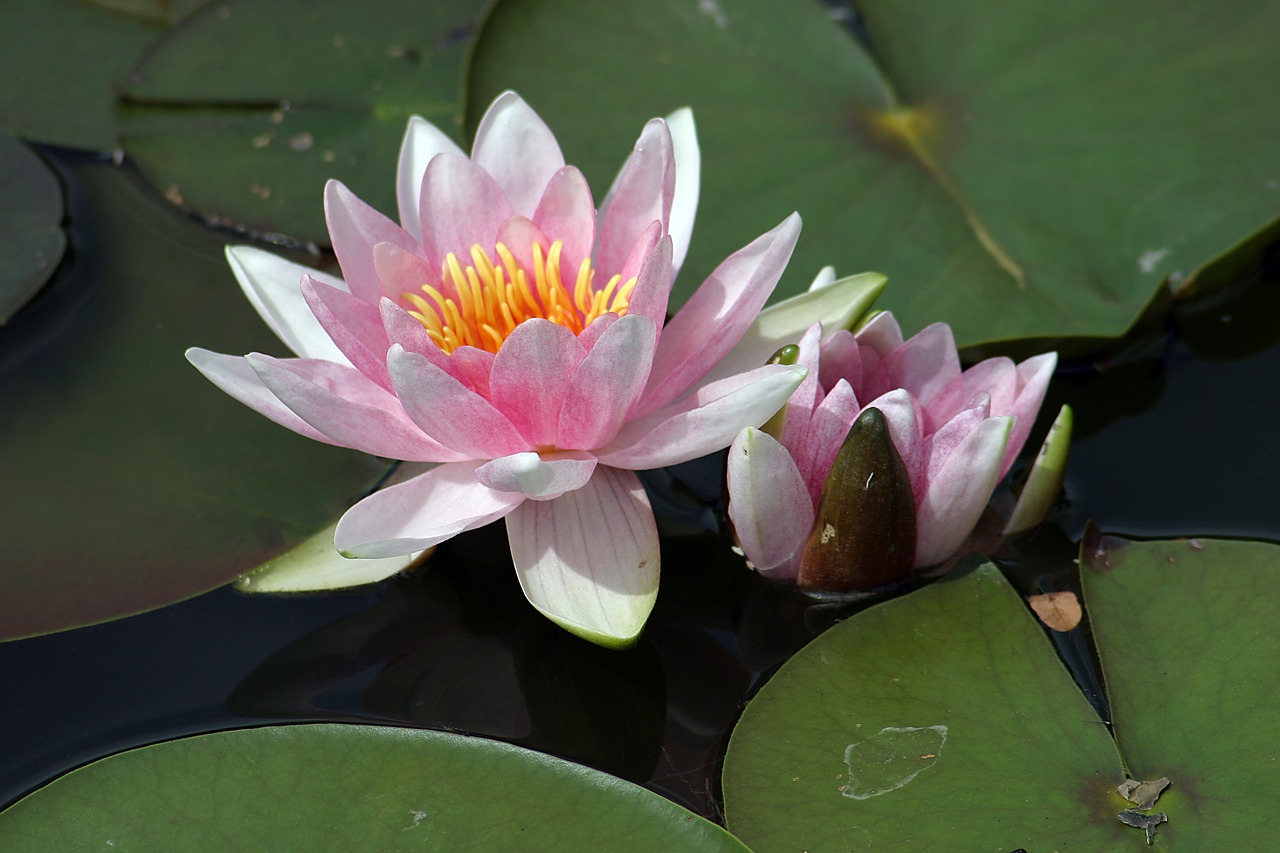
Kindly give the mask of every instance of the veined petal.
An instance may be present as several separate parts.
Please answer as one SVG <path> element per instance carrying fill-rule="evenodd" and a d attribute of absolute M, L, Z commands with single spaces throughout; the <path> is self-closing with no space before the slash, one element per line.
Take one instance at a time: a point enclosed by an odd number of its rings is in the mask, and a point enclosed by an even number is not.
<path fill-rule="evenodd" d="M 308 438 L 337 446 L 339 442 L 322 433 L 302 419 L 280 401 L 262 381 L 245 357 L 221 354 L 200 348 L 192 347 L 187 350 L 185 355 L 189 362 L 217 387 L 235 399 L 278 424 Z"/>
<path fill-rule="evenodd" d="M 552 132 L 542 120 L 515 92 L 508 90 L 499 95 L 490 106 L 480 121 L 473 146 L 472 159 L 496 180 L 516 214 L 531 218 L 544 190 L 555 173 L 565 165 L 561 150 Z"/>
<path fill-rule="evenodd" d="M 378 305 L 365 302 L 344 291 L 325 285 L 308 275 L 303 278 L 301 289 L 313 314 L 352 366 L 388 391 L 391 387 L 385 364 L 385 353 L 390 345 Z"/>
<path fill-rule="evenodd" d="M 441 154 L 431 161 L 425 172 L 419 212 L 423 231 L 423 253 L 430 267 L 435 270 L 441 270 L 448 254 L 452 252 L 462 259 L 468 258 L 472 245 L 480 245 L 488 251 L 495 245 L 499 227 L 515 214 L 501 187 L 483 168 L 465 157 Z"/>
<path fill-rule="evenodd" d="M 600 207 L 595 258 L 595 266 L 607 275 L 620 270 L 632 246 L 653 221 L 660 221 L 665 234 L 669 225 L 675 189 L 675 162 L 671 134 L 664 120 L 652 119 L 645 125 L 632 153 L 622 168 Z"/>
<path fill-rule="evenodd" d="M 419 209 L 422 180 L 428 164 L 436 154 L 447 153 L 459 156 L 465 156 L 463 151 L 444 133 L 421 117 L 415 115 L 410 117 L 400 152 L 396 179 L 397 203 L 402 227 L 413 237 L 420 241 L 422 233 L 419 217 Z"/>
<path fill-rule="evenodd" d="M 610 443 L 596 453 L 602 464 L 635 470 L 663 467 L 696 458 L 727 446 L 744 426 L 759 427 L 782 406 L 804 377 L 806 371 L 799 366 L 768 365 L 703 387 L 679 402 L 644 417 L 628 422 Z"/>
<path fill-rule="evenodd" d="M 612 323 L 600 336 L 580 364 L 565 392 L 555 445 L 562 448 L 587 450 L 603 445 L 616 435 L 642 390 L 647 379 L 656 341 L 656 331 L 653 321 L 646 316 L 629 314 Z"/>
<path fill-rule="evenodd" d="M 331 180 L 325 186 L 324 200 L 326 220 L 331 241 L 351 293 L 364 301 L 375 305 L 383 295 L 398 297 L 397 293 L 384 293 L 374 262 L 373 247 L 380 242 L 392 243 L 412 254 L 420 252 L 416 237 L 410 235 L 389 219 L 361 200 L 339 181 Z"/>
<path fill-rule="evenodd" d="M 543 456 L 535 452 L 527 451 L 495 459 L 476 469 L 475 476 L 478 481 L 489 488 L 502 492 L 515 492 L 533 500 L 547 500 L 556 498 L 563 494 L 584 487 L 596 468 L 596 458 L 590 454 L 578 452 L 562 452 Z"/>
<path fill-rule="evenodd" d="M 424 434 L 405 413 L 396 397 L 353 368 L 321 360 L 281 360 L 252 352 L 245 358 L 267 387 L 286 406 L 304 420 L 342 446 L 389 458 L 409 461 L 452 462 L 465 457 Z"/>
<path fill-rule="evenodd" d="M 306 358 L 320 358 L 345 363 L 346 359 L 313 315 L 304 298 L 300 288 L 302 276 L 309 275 L 339 290 L 347 290 L 347 285 L 341 279 L 286 260 L 270 253 L 250 246 L 229 246 L 225 250 L 227 260 L 245 295 L 269 328 L 298 356 Z"/>
<path fill-rule="evenodd" d="M 917 539 L 915 561 L 917 568 L 943 562 L 953 554 L 976 524 L 999 479 L 1000 465 L 1011 426 L 1011 417 L 985 419 L 953 450 L 940 470 L 930 479 L 923 497 L 917 508 Z"/>
<path fill-rule="evenodd" d="M 741 431 L 730 447 L 727 466 L 728 512 L 737 538 L 747 557 L 761 574 L 780 580 L 793 580 L 799 566 L 793 559 L 807 538 L 814 522 L 814 505 L 807 487 L 789 452 L 768 434 L 749 427 Z"/>
<path fill-rule="evenodd" d="M 467 458 L 476 459 L 493 459 L 532 448 L 506 417 L 485 398 L 477 394 L 448 372 L 421 354 L 408 352 L 393 344 L 388 355 L 388 367 L 396 394 L 411 418 L 428 435 Z"/>
<path fill-rule="evenodd" d="M 936 323 L 927 327 L 885 356 L 883 363 L 886 370 L 892 378 L 895 386 L 907 389 L 922 405 L 927 406 L 934 395 L 961 373 L 958 355 L 950 327 L 944 323 Z"/>
<path fill-rule="evenodd" d="M 838 280 L 828 286 L 811 288 L 809 292 L 782 301 L 761 310 L 735 346 L 707 375 L 707 381 L 714 381 L 764 364 L 780 347 L 797 342 L 802 334 L 815 322 L 820 322 L 828 331 L 844 329 L 863 315 L 883 290 L 887 279 L 878 273 L 865 273 Z"/>
<path fill-rule="evenodd" d="M 492 491 L 478 482 L 473 474 L 481 462 L 472 461 L 441 465 L 408 481 L 375 492 L 352 507 L 339 521 L 335 533 L 334 544 L 346 557 L 383 558 L 416 552 L 438 544 L 464 531 L 487 524 L 508 514 L 524 500 L 523 495 Z"/>
<path fill-rule="evenodd" d="M 673 275 L 679 271 L 687 254 L 695 220 L 700 188 L 700 152 L 692 110 L 686 106 L 665 117 L 672 140 L 675 165 L 675 184 L 668 229 L 673 241 Z"/>
<path fill-rule="evenodd" d="M 586 353 L 571 330 L 546 320 L 534 318 L 519 324 L 506 339 L 494 358 L 489 380 L 489 400 L 517 428 L 531 446 L 549 446 L 555 444 L 562 405 L 567 389 Z"/>
<path fill-rule="evenodd" d="M 726 259 L 699 288 L 662 331 L 645 395 L 638 413 L 650 412 L 678 398 L 729 352 L 742 336 L 772 291 L 789 259 L 800 231 L 800 217 L 794 213 L 778 226 Z"/>
<path fill-rule="evenodd" d="M 513 560 L 522 589 L 532 605 L 566 630 L 597 644 L 621 649 L 635 643 L 656 600 L 659 575 L 659 544 L 653 514 L 642 486 L 633 473 L 600 466 L 585 486 L 553 500 L 524 502 L 506 518 Z"/>
<path fill-rule="evenodd" d="M 574 275 L 584 259 L 590 258 L 595 239 L 596 215 L 591 192 L 584 176 L 575 167 L 566 166 L 555 173 L 547 185 L 532 217 L 534 223 L 554 240 L 562 241 L 562 267 L 568 275 Z"/>

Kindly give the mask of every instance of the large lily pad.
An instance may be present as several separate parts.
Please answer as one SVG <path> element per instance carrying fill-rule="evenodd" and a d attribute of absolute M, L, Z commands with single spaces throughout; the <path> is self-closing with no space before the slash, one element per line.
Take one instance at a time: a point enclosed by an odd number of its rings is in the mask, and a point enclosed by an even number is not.
<path fill-rule="evenodd" d="M 1279 720 L 1280 640 L 1270 628 L 1280 591 L 1280 547 L 1228 541 L 1124 543 L 1085 546 L 1084 592 L 1106 678 L 1119 749 L 1060 663 L 1042 632 L 1000 573 L 990 565 L 857 615 L 821 636 L 785 665 L 749 705 L 731 739 L 724 772 L 727 825 L 757 851 L 877 849 L 1027 850 L 1080 849 L 1110 851 L 1147 849 L 1145 832 L 1119 820 L 1122 811 L 1168 819 L 1155 828 L 1156 850 L 1271 849 L 1280 844 L 1280 828 L 1270 822 L 1271 806 L 1280 794 L 1280 773 L 1269 759 L 1268 736 Z M 1126 774 L 1141 781 L 1170 778 L 1173 786 L 1145 811 L 1116 793 Z"/>
<path fill-rule="evenodd" d="M 1280 6 L 1261 0 L 1234 3 L 1229 13 L 1201 3 L 1153 5 L 1146 0 L 940 4 L 926 0 L 868 0 L 857 4 L 870 48 L 816 4 L 741 0 L 579 3 L 574 0 L 500 0 L 480 35 L 470 70 L 467 116 L 471 127 L 496 91 L 513 85 L 549 120 L 598 191 L 606 187 L 643 120 L 688 103 L 695 111 L 703 153 L 703 190 L 694 247 L 676 296 L 682 300 L 720 259 L 798 208 L 807 227 L 778 297 L 798 292 L 822 264 L 884 272 L 892 282 L 882 301 L 912 329 L 940 319 L 952 324 L 961 345 L 1020 336 L 1115 336 L 1127 327 L 1166 278 L 1185 286 L 1203 265 L 1275 221 L 1280 208 L 1280 113 L 1264 110 L 1280 66 L 1271 35 L 1280 24 Z M 556 62 L 527 46 L 556 44 Z M 583 72 L 600 83 L 583 86 Z"/>
<path fill-rule="evenodd" d="M 72 215 L 80 238 L 75 266 L 0 339 L 0 396 L 6 401 L 0 427 L 0 461 L 6 498 L 0 518 L 0 638 L 20 637 L 118 617 L 165 604 L 218 586 L 319 529 L 372 486 L 385 467 L 370 457 L 318 444 L 285 431 L 231 400 L 204 380 L 182 357 L 185 347 L 198 344 L 233 354 L 255 350 L 286 354 L 240 293 L 223 259 L 219 237 L 173 215 L 133 177 L 104 163 L 80 163 L 72 168 Z"/>
<path fill-rule="evenodd" d="M 743 845 L 719 827 L 642 788 L 580 766 L 504 744 L 443 733 L 375 727 L 316 725 L 266 728 L 208 735 L 157 745 L 108 758 L 67 775 L 0 814 L 0 841 L 13 853 L 83 849 L 222 851 L 232 849 L 421 851 L 425 850 L 746 851 Z"/>
<path fill-rule="evenodd" d="M 484 0 L 425 3 L 414 0 L 318 4 L 304 0 L 224 0 L 199 11 L 160 40 L 124 80 L 123 93 L 131 126 L 122 138 L 124 149 L 147 177 L 173 201 L 209 220 L 262 232 L 277 232 L 322 244 L 327 241 L 320 198 L 325 180 L 338 177 L 377 209 L 395 211 L 394 181 L 397 152 L 410 114 L 419 114 L 448 131 L 455 128 L 462 62 Z"/>
<path fill-rule="evenodd" d="M 61 226 L 63 215 L 62 191 L 56 178 L 30 149 L 8 135 L 0 133 L 0 326 L 36 294 L 56 269 L 66 248 L 66 238 Z"/>

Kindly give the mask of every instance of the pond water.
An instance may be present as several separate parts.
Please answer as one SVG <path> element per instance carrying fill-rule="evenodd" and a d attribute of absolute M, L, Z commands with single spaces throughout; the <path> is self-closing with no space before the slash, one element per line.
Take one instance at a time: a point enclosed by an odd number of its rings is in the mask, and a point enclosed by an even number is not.
<path fill-rule="evenodd" d="M 199 732 L 281 721 L 360 720 L 429 726 L 501 738 L 591 765 L 645 785 L 704 815 L 717 815 L 717 768 L 727 736 L 745 700 L 770 670 L 837 616 L 749 573 L 721 536 L 702 528 L 716 509 L 685 498 L 684 512 L 663 520 L 663 587 L 652 619 L 638 647 L 623 653 L 602 650 L 561 632 L 526 605 L 515 581 L 500 524 L 446 542 L 424 570 L 360 590 L 293 596 L 250 596 L 225 588 L 156 611 L 109 623 L 0 645 L 0 671 L 7 689 L 0 707 L 0 804 L 75 766 L 129 747 Z M 1280 402 L 1273 389 L 1280 372 L 1280 279 L 1264 258 L 1260 268 L 1222 294 L 1179 305 L 1148 328 L 1088 359 L 1066 360 L 1055 379 L 1031 444 L 1036 444 L 1061 402 L 1074 406 L 1077 427 L 1063 506 L 1010 564 L 1024 586 L 1062 584 L 1086 519 L 1108 532 L 1141 537 L 1215 535 L 1280 540 L 1280 515 L 1272 486 L 1280 471 L 1274 437 Z M 20 316 L 0 334 L 0 363 L 22 365 L 0 375 L 0 397 L 44 380 Z M 114 165 L 82 156 L 48 151 L 68 182 Z M 81 251 L 72 262 L 79 280 L 92 280 L 95 258 Z M 40 348 L 56 352 L 68 327 L 41 330 Z M 713 461 L 684 475 L 714 486 L 718 475 Z"/>

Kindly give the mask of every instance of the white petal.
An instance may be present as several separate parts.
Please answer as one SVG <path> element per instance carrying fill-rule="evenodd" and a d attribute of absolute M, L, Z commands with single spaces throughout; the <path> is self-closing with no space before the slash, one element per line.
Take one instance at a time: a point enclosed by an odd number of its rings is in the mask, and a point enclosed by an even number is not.
<path fill-rule="evenodd" d="M 789 452 L 770 435 L 748 427 L 742 431 L 731 446 L 727 465 L 728 513 L 733 523 L 735 534 L 747 557 L 762 574 L 780 580 L 794 580 L 799 565 L 791 559 L 803 545 L 814 523 L 815 511 L 807 486 Z"/>
<path fill-rule="evenodd" d="M 419 215 L 419 205 L 423 175 L 430 160 L 438 153 L 448 153 L 465 156 L 464 152 L 446 134 L 424 119 L 416 115 L 410 117 L 400 151 L 396 189 L 401 226 L 415 239 L 421 240 L 421 227 Z"/>
<path fill-rule="evenodd" d="M 299 357 L 324 359 L 344 364 L 349 363 L 313 315 L 301 291 L 300 284 L 303 275 L 310 275 L 315 279 L 345 292 L 350 291 L 342 279 L 286 260 L 268 252 L 249 246 L 229 246 L 225 250 L 226 258 L 245 295 L 271 330 Z"/>
<path fill-rule="evenodd" d="M 596 466 L 596 459 L 588 453 L 567 452 L 555 454 L 550 458 L 544 458 L 535 452 L 521 452 L 490 461 L 476 470 L 476 479 L 489 488 L 497 491 L 518 493 L 533 500 L 548 500 L 585 486 Z"/>
<path fill-rule="evenodd" d="M 666 121 L 672 137 L 675 163 L 675 188 L 668 228 L 668 232 L 673 240 L 673 276 L 680 268 L 686 256 L 691 240 L 699 197 L 700 183 L 700 152 L 692 110 L 686 106 L 667 116 Z"/>

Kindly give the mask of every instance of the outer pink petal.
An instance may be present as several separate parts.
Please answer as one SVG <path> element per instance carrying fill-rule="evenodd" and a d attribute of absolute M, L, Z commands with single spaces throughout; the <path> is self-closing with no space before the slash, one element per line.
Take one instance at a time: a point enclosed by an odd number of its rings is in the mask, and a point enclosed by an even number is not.
<path fill-rule="evenodd" d="M 612 323 L 599 337 L 579 366 L 565 393 L 555 444 L 560 448 L 589 450 L 605 444 L 617 434 L 646 382 L 656 342 L 656 329 L 649 317 L 629 314 Z"/>
<path fill-rule="evenodd" d="M 816 322 L 799 340 L 799 357 L 796 363 L 809 372 L 787 402 L 781 442 L 793 454 L 799 454 L 805 444 L 814 410 L 824 397 L 823 390 L 819 383 L 819 366 L 821 350 L 822 326 Z"/>
<path fill-rule="evenodd" d="M 665 235 L 668 226 L 675 189 L 675 165 L 672 138 L 666 123 L 660 119 L 653 119 L 646 124 L 634 148 L 601 205 L 599 217 L 601 222 L 595 256 L 596 267 L 609 274 L 621 268 L 631 248 L 653 221 L 660 221 Z"/>
<path fill-rule="evenodd" d="M 805 370 L 797 366 L 768 365 L 706 386 L 677 403 L 644 417 L 628 422 L 613 440 L 596 454 L 603 464 L 635 470 L 657 468 L 690 460 L 727 446 L 741 429 L 748 426 L 758 427 L 780 408 L 805 376 Z"/>
<path fill-rule="evenodd" d="M 344 291 L 332 288 L 306 275 L 302 282 L 301 289 L 315 317 L 354 368 L 389 391 L 391 387 L 385 363 L 385 354 L 390 345 L 378 305 L 365 302 Z"/>
<path fill-rule="evenodd" d="M 568 631 L 596 643 L 616 647 L 631 645 L 640 633 L 657 596 L 660 559 L 658 537 L 652 511 L 642 486 L 633 473 L 599 466 L 586 486 L 550 501 L 526 501 L 508 516 L 507 526 L 512 555 L 522 589 L 533 606 Z"/>
<path fill-rule="evenodd" d="M 324 198 L 326 219 L 331 240 L 347 284 L 354 296 L 375 305 L 384 292 L 375 267 L 373 251 L 376 244 L 384 242 L 393 243 L 411 254 L 420 251 L 417 240 L 386 217 L 362 201 L 340 182 L 332 179 L 326 184 Z"/>
<path fill-rule="evenodd" d="M 562 257 L 564 268 L 575 274 L 582 260 L 590 257 L 595 240 L 596 214 L 591 193 L 585 178 L 577 168 L 569 166 L 559 170 L 550 180 L 532 217 L 534 223 L 553 241 L 563 241 Z"/>
<path fill-rule="evenodd" d="M 527 450 L 533 449 L 506 417 L 485 398 L 477 394 L 445 370 L 421 354 L 411 353 L 393 345 L 388 355 L 388 367 L 396 393 L 410 416 L 424 432 L 468 459 L 492 459 Z"/>
<path fill-rule="evenodd" d="M 925 439 L 923 448 L 926 482 L 931 482 L 943 468 L 951 456 L 974 430 L 991 415 L 989 399 L 985 393 L 979 392 L 975 397 L 973 405 L 957 414 L 954 418 Z M 922 492 L 917 492 L 917 501 L 923 498 Z"/>
<path fill-rule="evenodd" d="M 351 367 L 318 360 L 282 360 L 254 353 L 245 357 L 267 388 L 293 412 L 338 444 L 380 456 L 409 461 L 443 462 L 461 459 L 459 454 L 428 437 L 408 418 L 397 398 Z"/>
<path fill-rule="evenodd" d="M 931 479 L 917 509 L 917 539 L 915 561 L 917 567 L 935 564 L 947 559 L 953 554 L 976 524 L 999 479 L 1000 464 L 1011 426 L 1011 418 L 990 418 L 979 424 L 949 456 L 946 463 Z"/>
<path fill-rule="evenodd" d="M 490 174 L 502 188 L 517 215 L 532 217 L 535 209 L 553 175 L 566 164 L 553 133 L 534 111 L 515 93 L 508 90 L 495 99 L 482 118 L 478 127 L 472 153 L 473 160 Z"/>
<path fill-rule="evenodd" d="M 547 500 L 556 498 L 563 494 L 584 487 L 597 466 L 595 457 L 585 453 L 559 453 L 545 457 L 535 452 L 528 451 L 496 459 L 481 466 L 475 472 L 476 479 L 489 488 L 503 492 L 515 492 L 534 500 Z"/>
<path fill-rule="evenodd" d="M 474 472 L 480 462 L 459 462 L 439 466 L 410 480 L 375 492 L 352 507 L 340 520 L 335 531 L 335 546 L 346 556 L 366 558 L 381 558 L 412 553 L 436 545 L 464 531 L 487 524 L 508 514 L 524 500 L 522 495 L 492 491 L 475 480 Z"/>
<path fill-rule="evenodd" d="M 217 387 L 237 400 L 280 425 L 308 438 L 337 446 L 338 442 L 318 431 L 288 408 L 267 388 L 244 356 L 230 356 L 194 347 L 188 349 L 185 354 L 189 362 Z"/>
<path fill-rule="evenodd" d="M 769 435 L 753 428 L 747 428 L 741 431 L 730 448 L 727 467 L 728 511 L 737 538 L 747 557 L 761 574 L 780 580 L 794 580 L 799 564 L 793 558 L 805 541 L 814 524 L 815 512 L 810 493 L 793 459 L 786 449 Z"/>
<path fill-rule="evenodd" d="M 923 405 L 927 406 L 932 397 L 961 372 L 958 355 L 950 327 L 943 323 L 935 323 L 926 328 L 884 357 L 884 366 L 896 386 L 906 389 Z"/>
<path fill-rule="evenodd" d="M 344 357 L 317 321 L 308 307 L 299 287 L 302 276 L 309 275 L 337 289 L 346 290 L 348 286 L 341 279 L 291 262 L 251 246 L 226 246 L 226 258 L 245 295 L 267 325 L 299 357 L 345 361 Z"/>
<path fill-rule="evenodd" d="M 469 259 L 471 246 L 479 245 L 487 252 L 492 251 L 501 224 L 515 214 L 500 186 L 484 169 L 467 158 L 443 154 L 436 156 L 426 168 L 420 204 L 424 254 L 430 267 L 437 270 L 441 269 L 448 253 L 454 253 L 461 259 Z"/>
<path fill-rule="evenodd" d="M 410 117 L 400 151 L 396 185 L 398 208 L 402 226 L 415 239 L 421 240 L 421 228 L 419 218 L 419 206 L 422 181 L 428 163 L 437 153 L 447 153 L 459 156 L 465 156 L 464 152 L 443 132 L 417 115 Z"/>
<path fill-rule="evenodd" d="M 770 295 L 789 259 L 799 234 L 801 218 L 793 213 L 783 223 L 726 259 L 699 288 L 662 332 L 647 390 L 640 407 L 641 412 L 650 412 L 678 398 L 732 349 Z"/>
<path fill-rule="evenodd" d="M 668 230 L 673 240 L 673 273 L 678 272 L 686 256 L 691 239 L 697 209 L 700 186 L 700 152 L 692 110 L 686 107 L 678 110 L 667 116 L 666 120 L 672 139 L 675 164 L 675 185 Z"/>
<path fill-rule="evenodd" d="M 1037 414 L 1043 402 L 1049 382 L 1057 363 L 1057 352 L 1051 352 L 1030 358 L 1018 365 L 1017 372 L 1021 387 L 1015 400 L 1008 410 L 1003 411 L 996 409 L 993 402 L 993 415 L 1011 414 L 1016 418 L 1009 438 L 1001 468 L 1001 477 L 1009 470 L 1026 441 L 1035 422 Z"/>
<path fill-rule="evenodd" d="M 812 503 L 816 506 L 827 477 L 836 457 L 850 429 L 860 412 L 855 393 L 847 382 L 840 380 L 814 411 L 810 421 L 809 429 L 799 453 L 793 452 L 801 477 L 807 485 Z"/>
<path fill-rule="evenodd" d="M 503 343 L 495 357 L 489 378 L 490 400 L 534 447 L 553 446 L 556 441 L 562 406 L 567 389 L 586 353 L 570 329 L 536 317 L 519 324 Z"/>

